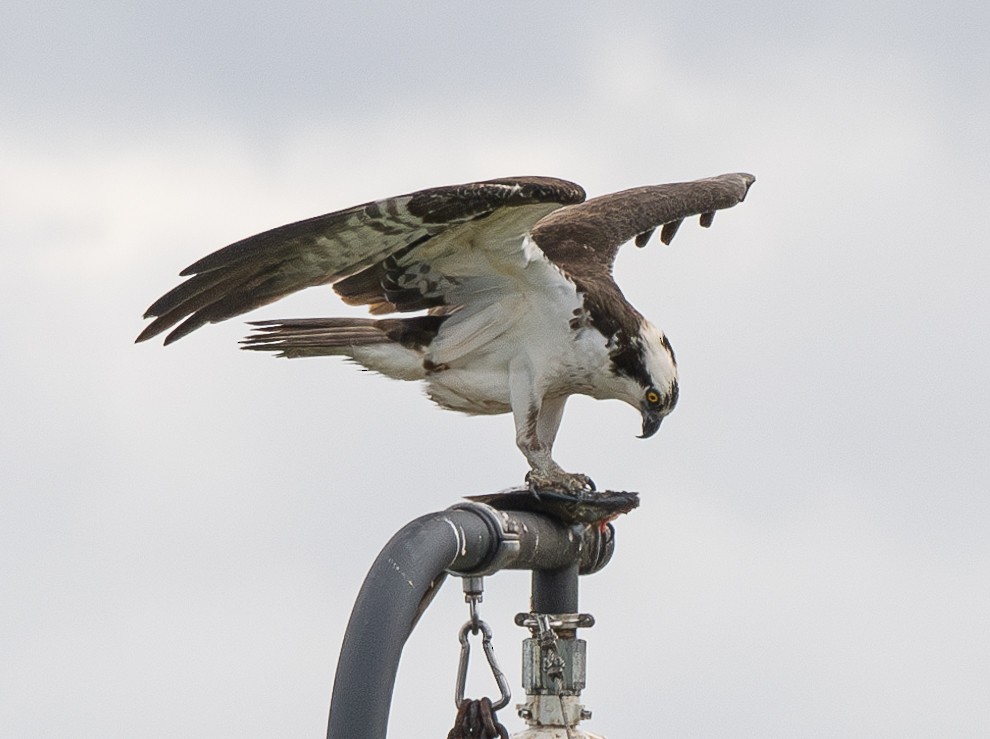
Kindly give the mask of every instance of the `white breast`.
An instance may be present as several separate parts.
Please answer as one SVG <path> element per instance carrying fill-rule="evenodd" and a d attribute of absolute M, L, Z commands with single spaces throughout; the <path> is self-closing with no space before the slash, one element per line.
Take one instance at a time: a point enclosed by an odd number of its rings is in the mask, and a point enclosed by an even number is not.
<path fill-rule="evenodd" d="M 581 393 L 594 394 L 595 380 L 608 369 L 608 357 L 604 339 L 594 328 L 571 328 L 576 311 L 580 311 L 582 302 L 573 284 L 534 246 L 523 250 L 525 262 L 494 270 L 489 263 L 483 277 L 463 279 L 459 288 L 461 308 L 444 323 L 439 334 L 432 344 L 428 358 L 438 369 L 427 377 L 427 394 L 442 407 L 474 414 L 491 414 L 510 412 L 509 383 L 509 365 L 521 356 L 527 357 L 542 397 Z M 523 256 L 517 249 L 516 258 Z"/>

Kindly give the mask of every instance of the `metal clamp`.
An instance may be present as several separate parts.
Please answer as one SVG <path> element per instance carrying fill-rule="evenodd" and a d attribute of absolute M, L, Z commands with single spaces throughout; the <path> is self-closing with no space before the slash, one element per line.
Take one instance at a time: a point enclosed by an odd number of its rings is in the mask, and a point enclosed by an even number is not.
<path fill-rule="evenodd" d="M 521 548 L 520 533 L 515 524 L 507 514 L 483 503 L 470 501 L 464 501 L 451 506 L 449 510 L 465 510 L 478 514 L 490 528 L 497 543 L 497 547 L 477 570 L 467 573 L 460 572 L 455 574 L 477 576 L 493 574 L 499 571 L 516 558 Z"/>
<path fill-rule="evenodd" d="M 593 614 L 583 613 L 551 614 L 538 614 L 525 612 L 516 614 L 513 621 L 516 625 L 530 629 L 535 636 L 542 630 L 541 621 L 544 617 L 548 619 L 548 626 L 557 631 L 562 630 L 566 631 L 592 627 L 596 623 Z"/>

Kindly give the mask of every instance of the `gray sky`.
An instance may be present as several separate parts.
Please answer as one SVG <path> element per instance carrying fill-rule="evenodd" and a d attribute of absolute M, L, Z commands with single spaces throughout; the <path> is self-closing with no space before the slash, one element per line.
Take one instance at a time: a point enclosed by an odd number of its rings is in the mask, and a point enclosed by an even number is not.
<path fill-rule="evenodd" d="M 0 631 L 0 725 L 9 737 L 321 736 L 343 627 L 366 568 L 392 533 L 419 514 L 520 482 L 526 468 L 507 417 L 471 419 L 435 409 L 415 387 L 374 377 L 331 359 L 287 362 L 237 351 L 243 321 L 208 327 L 170 348 L 132 344 L 147 304 L 177 282 L 177 271 L 218 246 L 282 223 L 422 187 L 515 174 L 544 174 L 577 180 L 592 194 L 743 169 L 759 178 L 745 205 L 720 215 L 711 231 L 685 225 L 672 246 L 622 252 L 616 273 L 629 299 L 668 333 L 681 363 L 682 403 L 655 438 L 638 442 L 637 414 L 620 404 L 575 399 L 566 413 L 556 456 L 606 487 L 642 491 L 642 509 L 618 523 L 618 551 L 607 571 L 582 581 L 582 606 L 599 620 L 588 633 L 590 729 L 614 738 L 641 735 L 645 725 L 671 737 L 985 736 L 990 722 L 990 485 L 987 122 L 990 112 L 987 3 L 871 4 L 559 2 L 388 6 L 363 3 L 121 3 L 6 3 L 0 22 L 0 284 L 4 348 L 0 356 Z M 442 737 L 452 722 L 458 627 L 467 617 L 457 583 L 448 583 L 407 646 L 392 711 L 392 732 Z M 510 616 L 528 605 L 528 578 L 511 572 L 489 579 L 483 612 L 519 700 L 519 631 Z M 310 291 L 253 314 L 268 318 L 348 313 L 325 291 Z M 494 689 L 479 678 L 468 692 Z"/>

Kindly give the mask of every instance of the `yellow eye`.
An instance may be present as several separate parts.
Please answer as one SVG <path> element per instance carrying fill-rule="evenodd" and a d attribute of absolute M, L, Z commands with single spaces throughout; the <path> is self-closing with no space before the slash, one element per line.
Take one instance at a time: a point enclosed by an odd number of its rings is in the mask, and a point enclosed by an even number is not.
<path fill-rule="evenodd" d="M 647 391 L 646 399 L 649 403 L 654 405 L 659 403 L 660 399 L 659 394 L 655 391 Z"/>

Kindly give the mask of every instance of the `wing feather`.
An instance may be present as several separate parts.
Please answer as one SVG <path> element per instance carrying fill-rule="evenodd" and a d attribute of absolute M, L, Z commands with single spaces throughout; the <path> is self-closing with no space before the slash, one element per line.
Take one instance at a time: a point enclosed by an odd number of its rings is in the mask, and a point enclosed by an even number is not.
<path fill-rule="evenodd" d="M 638 246 L 643 246 L 658 226 L 662 227 L 660 239 L 669 244 L 683 219 L 700 214 L 702 226 L 710 226 L 716 210 L 732 207 L 743 201 L 755 178 L 751 174 L 735 173 L 687 182 L 635 188 L 591 199 L 583 203 L 560 209 L 547 215 L 532 230 L 533 239 L 549 258 L 568 272 L 609 273 L 617 251 L 622 244 L 635 238 Z"/>
<path fill-rule="evenodd" d="M 349 303 L 356 298 L 378 312 L 387 312 L 391 305 L 389 296 L 373 289 L 378 266 L 390 256 L 405 249 L 414 250 L 460 225 L 477 222 L 500 210 L 541 203 L 551 208 L 581 202 L 585 194 L 579 186 L 563 180 L 543 177 L 519 177 L 435 188 L 377 201 L 282 226 L 231 244 L 197 261 L 179 273 L 188 279 L 155 301 L 144 316 L 153 320 L 136 339 L 141 342 L 178 325 L 165 339 L 166 345 L 206 324 L 236 316 L 307 287 L 336 283 L 369 270 L 368 274 L 354 285 L 355 291 L 344 296 Z M 546 213 L 546 209 L 529 209 L 533 223 Z"/>

